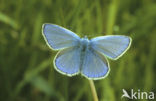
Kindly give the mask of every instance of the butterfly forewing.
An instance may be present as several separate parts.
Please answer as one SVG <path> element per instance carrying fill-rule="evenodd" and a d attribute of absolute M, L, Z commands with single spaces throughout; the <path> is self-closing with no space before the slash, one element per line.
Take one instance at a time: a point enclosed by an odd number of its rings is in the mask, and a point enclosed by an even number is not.
<path fill-rule="evenodd" d="M 106 36 L 98 37 L 91 39 L 91 45 L 93 48 L 94 49 L 102 53 L 109 58 L 114 59 L 114 60 L 118 58 L 125 52 L 126 52 L 126 51 L 129 47 L 131 43 L 131 38 L 126 36 L 116 35 L 111 35 L 113 36 L 109 35 L 111 36 Z"/>
<path fill-rule="evenodd" d="M 80 39 L 79 36 L 76 35 L 76 34 L 69 30 L 64 28 L 57 25 L 51 24 L 44 24 L 43 27 L 43 35 L 49 47 L 50 46 L 52 49 L 56 50 L 68 47 L 76 46 L 79 42 Z"/>

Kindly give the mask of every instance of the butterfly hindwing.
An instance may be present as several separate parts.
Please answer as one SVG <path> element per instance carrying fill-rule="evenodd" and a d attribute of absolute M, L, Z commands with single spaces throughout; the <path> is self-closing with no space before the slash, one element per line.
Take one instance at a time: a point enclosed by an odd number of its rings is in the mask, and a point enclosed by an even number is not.
<path fill-rule="evenodd" d="M 61 73 L 66 75 L 71 76 L 79 73 L 80 65 L 80 48 L 74 47 L 70 47 L 72 48 L 66 48 L 58 52 L 56 56 L 55 55 L 54 63 L 55 69 Z"/>
<path fill-rule="evenodd" d="M 95 80 L 103 78 L 105 78 L 109 72 L 110 71 L 109 64 L 106 58 L 100 53 L 92 49 L 87 49 L 84 56 L 83 63 L 81 70 L 82 75 L 83 75 L 88 78 L 91 79 Z"/>
<path fill-rule="evenodd" d="M 91 39 L 91 45 L 93 48 L 94 49 L 102 53 L 109 58 L 114 60 L 119 58 L 122 54 L 124 54 L 129 47 L 131 43 L 131 38 L 127 36 L 119 35 L 107 35 L 109 36 L 104 36 L 98 37 Z"/>
<path fill-rule="evenodd" d="M 80 39 L 79 36 L 78 36 L 73 32 L 60 26 L 52 24 L 44 24 L 43 27 L 43 35 L 48 45 L 51 48 L 55 50 L 57 50 L 63 48 L 75 46 L 78 44 Z"/>

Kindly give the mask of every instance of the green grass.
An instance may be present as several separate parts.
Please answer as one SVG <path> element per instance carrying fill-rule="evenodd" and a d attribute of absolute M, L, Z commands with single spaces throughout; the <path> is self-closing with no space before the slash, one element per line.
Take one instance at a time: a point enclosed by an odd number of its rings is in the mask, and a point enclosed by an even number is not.
<path fill-rule="evenodd" d="M 131 47 L 121 58 L 115 61 L 109 60 L 111 69 L 110 73 L 107 78 L 101 80 L 95 81 L 98 96 L 100 101 L 120 101 L 123 88 L 127 90 L 134 89 L 144 91 L 156 91 L 155 67 L 156 55 L 156 16 L 156 2 L 153 0 L 86 0 L 69 0 L 71 1 L 63 0 L 18 0 L 14 1 L 10 0 L 1 0 L 0 3 L 0 101 L 91 101 L 93 100 L 88 80 L 80 75 L 72 77 L 67 77 L 54 70 L 53 63 L 53 59 L 57 52 L 50 50 L 48 46 L 47 46 L 41 33 L 42 25 L 44 23 L 51 23 L 66 27 L 82 37 L 86 35 L 90 38 L 103 35 L 113 34 L 118 35 L 118 34 L 131 36 L 133 40 Z M 122 101 L 126 101 L 126 99 L 122 99 Z"/>

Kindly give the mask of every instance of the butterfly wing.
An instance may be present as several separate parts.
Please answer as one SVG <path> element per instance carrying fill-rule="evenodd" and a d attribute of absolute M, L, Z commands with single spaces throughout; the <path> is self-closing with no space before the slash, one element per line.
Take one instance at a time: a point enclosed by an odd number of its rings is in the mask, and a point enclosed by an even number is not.
<path fill-rule="evenodd" d="M 86 54 L 85 52 L 83 64 L 81 70 L 82 75 L 83 75 L 88 78 L 91 79 L 95 80 L 105 78 L 109 72 L 110 71 L 109 64 L 107 60 L 104 56 L 104 55 L 92 49 L 87 49 Z"/>
<path fill-rule="evenodd" d="M 54 66 L 57 71 L 63 74 L 70 76 L 72 76 L 79 73 L 80 65 L 80 49 L 76 47 L 69 47 L 71 48 L 66 48 L 58 52 L 56 56 L 55 57 L 54 62 Z"/>
<path fill-rule="evenodd" d="M 131 43 L 131 38 L 127 36 L 117 35 L 109 35 L 111 36 L 106 36 L 98 37 L 91 39 L 91 44 L 92 48 L 102 53 L 109 58 L 115 60 L 117 59 L 125 53 L 129 47 Z"/>
<path fill-rule="evenodd" d="M 76 46 L 79 42 L 80 39 L 79 36 L 78 36 L 73 32 L 69 30 L 64 28 L 57 25 L 51 24 L 44 24 L 43 27 L 43 35 L 49 47 L 55 50 L 57 50 L 63 48 L 74 46 Z"/>

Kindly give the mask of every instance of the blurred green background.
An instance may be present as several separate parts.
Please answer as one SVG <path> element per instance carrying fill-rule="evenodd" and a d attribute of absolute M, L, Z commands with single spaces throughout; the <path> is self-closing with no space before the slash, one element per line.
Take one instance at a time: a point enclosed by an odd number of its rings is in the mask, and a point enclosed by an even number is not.
<path fill-rule="evenodd" d="M 43 23 L 51 23 L 60 25 L 75 32 L 82 37 L 86 35 L 90 38 L 102 35 L 115 34 L 126 35 L 132 37 L 133 41 L 129 50 L 121 58 L 116 61 L 109 60 L 110 62 L 111 70 L 107 78 L 100 80 L 94 82 L 97 90 L 98 96 L 100 101 L 127 101 L 126 98 L 121 99 L 122 91 L 123 88 L 130 92 L 131 89 L 149 92 L 151 91 L 155 92 L 156 90 L 156 40 L 156 0 L 15 0 L 0 0 L 0 101 L 94 101 L 91 92 L 88 80 L 80 75 L 69 77 L 63 75 L 54 70 L 52 61 L 57 52 L 50 50 L 48 46 L 47 46 L 41 33 Z M 143 101 L 148 101 L 145 98 Z"/>

